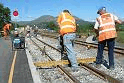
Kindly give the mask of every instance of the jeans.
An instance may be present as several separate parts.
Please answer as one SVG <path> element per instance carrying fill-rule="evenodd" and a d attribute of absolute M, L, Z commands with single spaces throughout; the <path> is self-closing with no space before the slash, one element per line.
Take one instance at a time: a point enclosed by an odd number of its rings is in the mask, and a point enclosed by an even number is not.
<path fill-rule="evenodd" d="M 78 67 L 76 58 L 76 54 L 74 50 L 72 44 L 72 40 L 73 42 L 76 37 L 76 34 L 74 33 L 68 33 L 70 34 L 66 34 L 63 36 L 64 42 L 64 46 L 68 56 L 69 61 L 70 60 L 72 67 Z"/>
<path fill-rule="evenodd" d="M 109 63 L 109 67 L 114 66 L 114 58 L 113 54 L 115 41 L 115 38 L 111 38 L 113 39 L 108 39 L 101 42 L 99 42 L 98 47 L 98 51 L 96 59 L 96 64 L 102 64 L 103 58 L 103 51 L 106 44 L 107 42 L 108 51 Z"/>

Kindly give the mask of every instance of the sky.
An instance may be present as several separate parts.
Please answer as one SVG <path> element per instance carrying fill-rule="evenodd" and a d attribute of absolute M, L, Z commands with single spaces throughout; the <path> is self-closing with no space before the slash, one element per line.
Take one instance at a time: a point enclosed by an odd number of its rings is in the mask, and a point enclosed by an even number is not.
<path fill-rule="evenodd" d="M 107 11 L 108 12 L 109 12 L 116 15 L 117 16 L 122 19 L 123 17 L 124 19 L 124 0 L 0 0 L 0 1 L 5 7 L 9 7 L 12 13 L 11 14 L 11 18 L 14 22 L 15 20 L 20 21 L 30 21 L 35 19 L 41 16 L 46 15 L 50 15 L 55 17 L 59 15 L 62 11 L 62 10 L 67 9 L 72 13 L 72 15 L 79 17 L 81 19 L 88 21 L 94 21 L 99 15 L 97 13 L 98 9 L 103 6 L 105 6 Z M 18 17 L 14 17 L 12 14 L 15 9 L 17 9 L 19 13 L 19 15 Z"/>

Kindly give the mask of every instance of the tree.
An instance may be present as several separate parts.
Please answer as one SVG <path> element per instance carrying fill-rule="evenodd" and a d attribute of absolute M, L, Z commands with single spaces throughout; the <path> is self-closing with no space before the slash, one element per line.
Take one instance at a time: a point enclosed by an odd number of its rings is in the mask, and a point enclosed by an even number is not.
<path fill-rule="evenodd" d="M 3 4 L 0 3 L 0 29 L 2 29 L 4 22 L 10 22 L 11 20 L 11 18 L 10 13 L 11 13 L 9 8 L 8 7 L 4 7 Z"/>
<path fill-rule="evenodd" d="M 124 24 L 116 24 L 116 30 L 119 31 L 124 30 Z"/>
<path fill-rule="evenodd" d="M 53 23 L 52 21 L 48 23 L 47 27 L 52 29 L 53 31 L 53 27 L 55 27 L 54 21 Z"/>
<path fill-rule="evenodd" d="M 4 17 L 5 21 L 10 21 L 11 19 L 10 13 L 11 13 L 9 8 L 7 7 L 5 7 L 4 10 Z"/>
<path fill-rule="evenodd" d="M 3 4 L 0 4 L 0 30 L 2 28 L 3 20 L 3 11 L 4 9 Z"/>
<path fill-rule="evenodd" d="M 58 31 L 59 27 L 56 25 L 55 24 L 52 20 L 51 22 L 48 22 L 47 28 L 49 28 L 53 30 Z"/>

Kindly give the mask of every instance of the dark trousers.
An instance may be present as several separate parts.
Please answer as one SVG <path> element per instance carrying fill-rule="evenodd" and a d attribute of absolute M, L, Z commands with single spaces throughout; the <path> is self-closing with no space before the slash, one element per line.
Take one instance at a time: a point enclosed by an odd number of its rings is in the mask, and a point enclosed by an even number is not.
<path fill-rule="evenodd" d="M 113 39 L 108 39 L 101 42 L 99 42 L 98 47 L 98 51 L 96 59 L 96 64 L 102 64 L 103 62 L 103 51 L 106 44 L 107 42 L 108 51 L 109 63 L 109 67 L 114 66 L 114 58 L 113 54 L 115 42 L 115 38 L 111 38 Z"/>

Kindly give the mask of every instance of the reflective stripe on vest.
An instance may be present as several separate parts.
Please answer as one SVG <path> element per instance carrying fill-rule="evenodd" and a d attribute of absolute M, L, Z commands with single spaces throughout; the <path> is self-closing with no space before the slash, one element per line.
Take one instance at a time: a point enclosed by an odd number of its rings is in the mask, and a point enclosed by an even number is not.
<path fill-rule="evenodd" d="M 116 24 L 112 22 L 108 22 L 110 23 L 102 24 L 99 26 L 102 27 L 108 25 L 114 25 Z"/>
<path fill-rule="evenodd" d="M 62 11 L 63 18 L 64 18 L 61 23 L 68 21 L 73 23 L 74 25 L 75 21 L 71 20 L 66 18 L 64 13 Z"/>
<path fill-rule="evenodd" d="M 68 21 L 74 24 L 75 24 L 75 21 L 65 18 L 67 17 L 65 15 L 62 11 L 63 19 L 61 22 L 61 24 Z M 65 28 L 68 27 L 66 28 L 70 27 L 74 28 L 74 26 L 72 25 L 64 25 L 66 26 L 62 26 L 61 29 L 64 28 Z"/>
<path fill-rule="evenodd" d="M 112 30 L 108 32 L 104 32 L 100 34 L 98 39 L 100 40 L 98 41 L 102 41 L 108 39 L 117 37 L 116 31 L 112 31 Z"/>
<path fill-rule="evenodd" d="M 74 23 L 76 23 L 72 20 L 68 19 L 64 19 L 61 23 L 66 22 L 64 21 L 68 21 Z"/>
<path fill-rule="evenodd" d="M 65 13 L 62 13 L 62 16 L 63 18 L 60 25 L 61 25 L 60 29 L 60 33 L 63 34 L 65 34 L 69 32 L 75 32 L 76 27 L 75 26 L 75 20 L 73 18 L 73 20 L 66 18 Z M 66 22 L 67 22 L 67 23 L 66 24 Z M 68 24 L 68 22 L 69 22 L 69 23 Z"/>
<path fill-rule="evenodd" d="M 113 28 L 109 28 L 111 29 L 107 29 L 100 31 L 99 32 L 100 35 L 101 33 L 110 31 L 114 30 L 115 31 L 117 29 Z"/>
<path fill-rule="evenodd" d="M 99 24 L 100 22 L 99 35 L 99 41 L 102 41 L 108 39 L 117 37 L 116 32 L 115 26 L 115 22 L 113 16 L 111 14 L 107 13 L 102 15 L 98 18 Z"/>
<path fill-rule="evenodd" d="M 69 27 L 75 28 L 75 26 L 71 25 L 65 25 L 61 27 L 61 29 L 66 28 L 71 28 Z"/>

